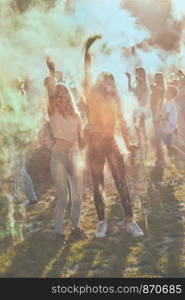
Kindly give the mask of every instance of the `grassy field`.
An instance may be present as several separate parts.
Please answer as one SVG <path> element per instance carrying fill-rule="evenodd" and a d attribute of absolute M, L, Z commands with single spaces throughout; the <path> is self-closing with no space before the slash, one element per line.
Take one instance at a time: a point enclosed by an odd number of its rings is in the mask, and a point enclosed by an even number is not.
<path fill-rule="evenodd" d="M 140 164 L 137 168 L 137 174 L 128 168 L 128 178 L 131 190 L 136 219 L 146 234 L 143 239 L 133 238 L 125 233 L 124 215 L 119 203 L 119 197 L 112 181 L 107 174 L 105 198 L 108 227 L 108 234 L 106 238 L 98 239 L 94 237 L 97 220 L 92 195 L 91 185 L 85 184 L 84 198 L 81 222 L 81 226 L 89 237 L 84 240 L 72 240 L 70 236 L 69 206 L 66 215 L 66 234 L 68 238 L 67 243 L 61 247 L 54 245 L 52 238 L 53 232 L 53 216 L 55 204 L 55 190 L 51 183 L 49 175 L 46 171 L 40 175 L 34 172 L 34 165 L 32 165 L 32 174 L 40 201 L 34 208 L 28 207 L 24 221 L 24 240 L 11 243 L 8 247 L 0 248 L 0 277 L 125 277 L 185 277 L 185 245 L 184 241 L 185 199 L 185 172 L 181 169 L 176 169 L 175 164 L 170 164 L 163 170 L 152 165 Z"/>

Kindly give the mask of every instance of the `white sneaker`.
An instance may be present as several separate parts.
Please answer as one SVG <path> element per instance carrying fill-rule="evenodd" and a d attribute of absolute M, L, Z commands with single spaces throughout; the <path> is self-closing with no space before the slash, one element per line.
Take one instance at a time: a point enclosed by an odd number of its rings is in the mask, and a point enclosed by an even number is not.
<path fill-rule="evenodd" d="M 105 237 L 107 230 L 107 225 L 106 221 L 99 221 L 97 227 L 96 234 L 94 235 L 98 238 L 102 238 Z"/>
<path fill-rule="evenodd" d="M 140 237 L 144 236 L 144 233 L 135 221 L 131 221 L 133 222 L 128 222 L 126 225 L 126 232 L 131 234 L 136 237 Z"/>

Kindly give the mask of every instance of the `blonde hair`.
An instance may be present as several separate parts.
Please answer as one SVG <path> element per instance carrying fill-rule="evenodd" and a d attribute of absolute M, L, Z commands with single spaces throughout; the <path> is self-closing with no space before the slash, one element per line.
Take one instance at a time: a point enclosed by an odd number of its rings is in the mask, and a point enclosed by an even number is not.
<path fill-rule="evenodd" d="M 61 99 L 61 104 L 64 104 L 63 111 L 60 111 L 61 114 L 65 117 L 67 116 L 65 115 L 70 115 L 74 117 L 80 117 L 80 114 L 77 107 L 75 102 L 74 97 L 68 86 L 63 83 L 59 83 L 56 85 L 55 92 L 55 100 L 58 96 L 59 91 L 63 90 L 67 95 L 68 99 L 68 105 L 65 104 L 64 101 L 63 95 L 60 95 Z"/>

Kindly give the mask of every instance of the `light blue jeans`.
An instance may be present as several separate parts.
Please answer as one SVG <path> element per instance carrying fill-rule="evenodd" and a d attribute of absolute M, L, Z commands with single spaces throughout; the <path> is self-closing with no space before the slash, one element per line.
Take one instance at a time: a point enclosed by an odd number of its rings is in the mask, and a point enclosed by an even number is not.
<path fill-rule="evenodd" d="M 59 145 L 54 144 L 51 155 L 51 173 L 54 183 L 56 187 L 57 197 L 57 202 L 55 210 L 55 233 L 63 233 L 63 226 L 66 207 L 68 202 L 69 195 L 70 193 L 72 206 L 71 213 L 71 225 L 73 229 L 77 228 L 79 223 L 81 211 L 82 197 L 83 185 L 83 181 L 82 168 L 78 167 L 78 163 L 80 156 L 78 150 L 65 150 Z"/>
<path fill-rule="evenodd" d="M 29 203 L 30 204 L 37 202 L 37 198 L 31 178 L 27 171 L 26 166 L 26 158 L 25 154 L 22 154 L 20 158 L 15 164 L 15 170 L 16 174 L 15 179 L 15 198 L 18 199 L 20 198 L 20 193 L 24 192 Z"/>
<path fill-rule="evenodd" d="M 23 181 L 24 185 L 23 187 L 28 200 L 30 204 L 37 202 L 37 198 L 34 188 L 31 177 L 30 176 L 27 171 L 25 166 L 23 165 L 21 169 L 21 174 Z"/>

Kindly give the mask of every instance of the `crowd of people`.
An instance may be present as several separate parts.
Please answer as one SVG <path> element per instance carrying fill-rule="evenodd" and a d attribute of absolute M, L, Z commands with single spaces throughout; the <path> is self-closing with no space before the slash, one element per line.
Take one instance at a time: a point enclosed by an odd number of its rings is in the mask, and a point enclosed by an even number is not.
<path fill-rule="evenodd" d="M 185 158 L 185 154 L 183 150 L 184 146 L 183 138 L 184 134 L 184 127 L 185 121 L 184 114 L 185 76 L 183 72 L 179 70 L 176 74 L 172 74 L 172 78 L 169 82 L 165 82 L 164 75 L 161 73 L 156 73 L 151 80 L 151 84 L 149 85 L 146 73 L 144 68 L 136 68 L 136 87 L 131 87 L 131 76 L 128 72 L 126 74 L 128 78 L 128 88 L 134 95 L 137 101 L 138 105 L 133 117 L 133 122 L 138 138 L 139 145 L 141 149 L 140 159 L 147 159 L 148 142 L 149 138 L 146 128 L 146 122 L 150 115 L 152 119 L 154 142 L 154 146 L 156 154 L 156 164 L 160 167 L 165 167 L 165 158 L 162 144 L 165 144 L 168 150 L 183 159 Z M 173 143 L 173 138 L 176 133 L 181 136 L 179 144 L 181 144 L 183 148 L 180 148 Z"/>
<path fill-rule="evenodd" d="M 120 202 L 125 215 L 126 231 L 136 237 L 142 237 L 144 233 L 135 220 L 133 213 L 133 207 L 129 190 L 124 156 L 116 142 L 115 135 L 118 129 L 124 140 L 127 150 L 133 154 L 140 152 L 140 160 L 147 159 L 149 139 L 146 122 L 151 115 L 156 156 L 156 163 L 159 168 L 165 168 L 164 144 L 171 153 L 185 157 L 183 149 L 183 139 L 185 127 L 185 74 L 180 70 L 170 82 L 166 82 L 163 73 L 156 73 L 150 81 L 150 86 L 145 69 L 141 67 L 136 69 L 136 83 L 134 87 L 131 74 L 126 73 L 128 80 L 128 90 L 137 101 L 137 107 L 133 113 L 132 125 L 136 133 L 138 143 L 136 145 L 132 143 L 127 123 L 124 117 L 127 113 L 125 104 L 123 109 L 114 77 L 111 73 L 102 72 L 92 86 L 85 87 L 84 95 L 77 104 L 75 92 L 63 81 L 63 74 L 55 70 L 55 65 L 48 56 L 45 61 L 49 71 L 49 76 L 43 81 L 47 92 L 48 100 L 47 112 L 48 116 L 47 126 L 50 133 L 49 146 L 51 150 L 50 161 L 50 170 L 57 194 L 57 201 L 55 211 L 55 221 L 54 238 L 55 242 L 65 243 L 64 224 L 65 211 L 69 198 L 71 202 L 71 234 L 79 238 L 86 238 L 84 231 L 79 227 L 83 193 L 83 171 L 77 162 L 80 160 L 80 152 L 85 146 L 88 150 L 88 163 L 92 179 L 94 195 L 94 202 L 98 221 L 95 236 L 100 239 L 106 236 L 108 227 L 105 212 L 105 203 L 103 198 L 104 184 L 104 168 L 106 160 L 111 170 L 114 181 L 120 197 Z M 25 156 L 22 161 L 21 174 L 29 204 L 34 204 L 38 201 L 31 178 L 26 169 Z M 177 131 L 182 141 L 182 149 L 173 144 L 173 136 Z M 23 94 L 28 93 L 22 84 L 16 83 L 17 92 Z"/>

